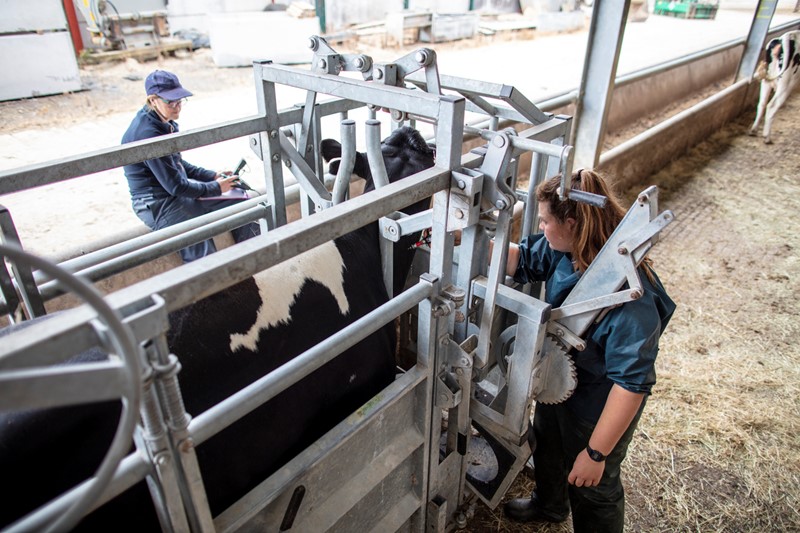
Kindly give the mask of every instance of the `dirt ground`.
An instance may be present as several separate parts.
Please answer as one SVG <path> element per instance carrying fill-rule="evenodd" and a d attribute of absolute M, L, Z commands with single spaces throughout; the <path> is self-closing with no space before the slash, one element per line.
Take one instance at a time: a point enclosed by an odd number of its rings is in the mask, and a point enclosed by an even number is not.
<path fill-rule="evenodd" d="M 800 238 L 796 229 L 800 226 L 800 95 L 795 93 L 775 119 L 772 146 L 745 134 L 754 114 L 748 114 L 654 176 L 644 178 L 640 188 L 624 192 L 629 201 L 650 183 L 660 186 L 660 208 L 673 210 L 676 218 L 652 253 L 658 273 L 679 307 L 662 340 L 657 366 L 658 382 L 632 444 L 624 472 L 628 506 L 626 518 L 628 531 L 725 531 L 729 532 L 800 531 L 800 400 L 800 351 L 797 347 L 800 307 Z M 83 68 L 86 84 L 106 89 L 49 98 L 0 103 L 0 133 L 13 133 L 25 128 L 84 120 L 87 111 L 98 116 L 132 110 L 142 99 L 142 79 L 155 65 L 132 62 Z M 215 76 L 204 75 L 213 62 L 201 50 L 198 61 L 180 63 L 181 80 L 196 92 L 215 92 L 220 85 L 248 87 L 253 83 L 251 69 L 216 70 Z M 491 512 L 480 504 L 465 531 L 568 531 L 570 526 L 522 526 L 503 519 L 501 509 Z M 530 493 L 531 481 L 521 474 L 508 497 Z M 159 67 L 173 69 L 180 58 L 161 59 Z"/>

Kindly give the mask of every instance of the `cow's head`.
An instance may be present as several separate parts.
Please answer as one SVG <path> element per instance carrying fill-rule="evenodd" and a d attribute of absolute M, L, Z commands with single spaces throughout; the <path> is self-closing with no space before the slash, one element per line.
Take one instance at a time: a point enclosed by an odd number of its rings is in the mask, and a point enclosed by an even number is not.
<path fill-rule="evenodd" d="M 389 181 L 392 183 L 420 172 L 434 165 L 434 150 L 426 143 L 419 131 L 407 126 L 403 126 L 393 131 L 380 145 Z M 394 295 L 402 290 L 413 259 L 415 243 L 419 240 L 421 231 L 401 237 L 399 241 L 394 243 Z M 356 152 L 353 174 L 366 180 L 364 192 L 369 192 L 375 189 L 366 153 Z M 342 149 L 340 142 L 330 139 L 324 139 L 321 145 L 323 158 L 330 162 L 329 173 L 338 173 L 339 161 L 330 161 L 341 157 Z M 426 198 L 402 210 L 407 214 L 415 214 L 423 211 L 429 207 L 430 201 Z"/>
<path fill-rule="evenodd" d="M 773 39 L 767 44 L 765 52 L 765 59 L 769 67 L 773 60 L 777 61 L 778 65 L 781 65 L 782 61 L 783 53 L 783 48 L 780 39 L 775 38 L 777 39 Z"/>
<path fill-rule="evenodd" d="M 403 126 L 393 131 L 387 138 L 382 141 L 381 149 L 387 173 L 390 183 L 413 175 L 434 165 L 434 151 L 426 142 L 420 133 L 415 129 L 408 126 Z M 321 144 L 322 155 L 326 162 L 330 162 L 329 172 L 335 175 L 338 171 L 340 160 L 333 160 L 341 157 L 342 151 L 341 143 L 332 139 L 324 139 Z M 368 192 L 375 189 L 366 153 L 356 152 L 353 173 L 366 181 L 364 192 Z M 408 208 L 408 213 L 415 213 L 425 209 L 427 204 L 418 205 Z"/>

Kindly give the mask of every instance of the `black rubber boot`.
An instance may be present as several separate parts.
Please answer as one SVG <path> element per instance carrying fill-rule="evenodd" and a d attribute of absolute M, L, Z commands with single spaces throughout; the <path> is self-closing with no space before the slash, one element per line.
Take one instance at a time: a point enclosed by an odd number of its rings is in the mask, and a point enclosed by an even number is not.
<path fill-rule="evenodd" d="M 516 521 L 525 522 L 547 522 L 558 523 L 566 520 L 568 516 L 558 516 L 541 509 L 539 505 L 538 499 L 534 493 L 531 498 L 520 498 L 512 500 L 506 503 L 504 507 L 505 513 L 508 517 Z"/>

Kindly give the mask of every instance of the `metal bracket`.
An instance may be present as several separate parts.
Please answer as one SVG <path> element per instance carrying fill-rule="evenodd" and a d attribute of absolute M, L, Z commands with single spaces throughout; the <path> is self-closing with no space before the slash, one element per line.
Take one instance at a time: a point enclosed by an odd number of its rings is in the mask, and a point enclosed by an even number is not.
<path fill-rule="evenodd" d="M 441 86 L 439 77 L 435 51 L 426 47 L 410 53 L 391 63 L 383 63 L 375 64 L 372 75 L 372 79 L 380 84 L 402 87 L 405 82 L 405 77 L 414 72 L 423 69 L 426 83 L 426 92 L 433 94 L 441 94 Z"/>
<path fill-rule="evenodd" d="M 462 230 L 479 222 L 484 176 L 481 172 L 467 168 L 452 172 L 446 231 Z"/>
<path fill-rule="evenodd" d="M 362 73 L 364 80 L 371 79 L 373 64 L 371 57 L 363 54 L 339 54 L 329 45 L 325 39 L 319 36 L 312 36 L 309 40 L 309 46 L 314 53 L 314 57 L 312 61 L 312 70 L 316 73 L 322 73 L 336 75 L 343 71 L 354 71 Z"/>
<path fill-rule="evenodd" d="M 403 236 L 423 230 L 431 227 L 432 223 L 432 210 L 427 210 L 414 215 L 407 215 L 399 211 L 396 211 L 386 216 L 379 219 L 380 232 L 382 237 L 393 242 L 397 242 Z"/>
<path fill-rule="evenodd" d="M 450 336 L 446 335 L 439 341 L 445 351 L 445 357 L 444 368 L 437 377 L 436 402 L 437 407 L 448 409 L 454 408 L 461 403 L 464 389 L 468 389 L 468 384 L 471 379 L 472 371 L 472 360 L 477 343 L 477 338 L 474 334 L 460 344 L 455 343 Z"/>
<path fill-rule="evenodd" d="M 515 202 L 513 186 L 513 177 L 509 171 L 509 166 L 513 157 L 513 145 L 510 137 L 516 136 L 516 132 L 506 130 L 502 132 L 497 132 L 489 143 L 484 159 L 479 170 L 484 174 L 483 193 L 484 199 L 501 211 L 512 208 Z"/>

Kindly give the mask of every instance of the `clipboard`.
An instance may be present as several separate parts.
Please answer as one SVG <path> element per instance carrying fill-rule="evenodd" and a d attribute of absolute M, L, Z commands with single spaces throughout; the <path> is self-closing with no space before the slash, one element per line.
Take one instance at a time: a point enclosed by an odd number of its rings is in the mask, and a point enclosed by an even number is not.
<path fill-rule="evenodd" d="M 245 200 L 250 198 L 247 191 L 243 189 L 234 187 L 228 191 L 219 195 L 215 196 L 205 197 L 200 197 L 197 199 L 201 201 L 222 200 Z"/>

